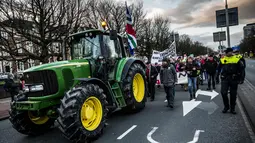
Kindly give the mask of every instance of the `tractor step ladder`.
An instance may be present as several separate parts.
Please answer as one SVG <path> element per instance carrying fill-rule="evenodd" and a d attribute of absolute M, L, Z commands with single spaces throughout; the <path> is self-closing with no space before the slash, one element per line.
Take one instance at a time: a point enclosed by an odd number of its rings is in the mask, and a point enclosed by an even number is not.
<path fill-rule="evenodd" d="M 121 107 L 125 107 L 126 105 L 126 103 L 122 93 L 122 91 L 118 82 L 116 82 L 111 85 L 112 92 L 113 90 L 114 97 L 117 103 L 117 106 L 121 108 Z"/>

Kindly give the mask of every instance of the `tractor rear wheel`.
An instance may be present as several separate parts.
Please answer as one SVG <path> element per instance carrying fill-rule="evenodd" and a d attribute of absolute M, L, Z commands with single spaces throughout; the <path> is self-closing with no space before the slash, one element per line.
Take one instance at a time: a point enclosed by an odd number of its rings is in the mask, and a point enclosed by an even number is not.
<path fill-rule="evenodd" d="M 13 128 L 14 128 L 19 132 L 23 134 L 28 135 L 34 136 L 42 134 L 46 132 L 51 129 L 52 126 L 54 125 L 55 119 L 49 118 L 46 114 L 46 113 L 43 115 L 38 115 L 37 112 L 29 111 L 16 111 L 15 109 L 11 109 L 9 113 L 10 114 L 10 118 L 9 119 L 12 124 Z"/>
<path fill-rule="evenodd" d="M 103 90 L 98 85 L 92 84 L 87 84 L 83 85 L 80 85 L 65 93 L 65 95 L 61 102 L 60 108 L 58 109 L 59 113 L 59 117 L 57 120 L 60 125 L 59 128 L 63 133 L 65 137 L 74 142 L 83 142 L 95 140 L 101 135 L 105 126 L 106 118 L 108 111 L 107 106 L 106 96 Z"/>
<path fill-rule="evenodd" d="M 125 99 L 127 106 L 128 107 L 124 108 L 124 111 L 131 112 L 136 112 L 141 110 L 145 107 L 146 97 L 146 86 L 145 75 L 145 71 L 143 67 L 139 64 L 137 63 L 133 63 L 135 64 L 132 64 L 128 72 L 128 73 L 123 82 L 124 94 Z"/>

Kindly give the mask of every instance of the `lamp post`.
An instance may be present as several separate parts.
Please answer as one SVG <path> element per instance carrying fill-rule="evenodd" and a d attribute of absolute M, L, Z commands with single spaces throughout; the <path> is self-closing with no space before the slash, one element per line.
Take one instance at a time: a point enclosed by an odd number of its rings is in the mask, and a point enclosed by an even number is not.
<path fill-rule="evenodd" d="M 227 34 L 227 38 L 228 42 L 227 40 L 228 44 L 228 48 L 232 47 L 230 45 L 230 37 L 229 26 L 229 22 L 228 9 L 228 5 L 227 0 L 225 0 L 225 6 L 226 18 L 226 22 Z"/>

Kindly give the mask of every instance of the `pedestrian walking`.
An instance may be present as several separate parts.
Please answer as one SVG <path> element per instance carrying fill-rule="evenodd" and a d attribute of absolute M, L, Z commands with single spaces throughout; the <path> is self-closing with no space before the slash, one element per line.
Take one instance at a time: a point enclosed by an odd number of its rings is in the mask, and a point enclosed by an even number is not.
<path fill-rule="evenodd" d="M 155 87 L 157 79 L 158 72 L 156 68 L 157 67 L 152 66 L 150 62 L 148 62 L 146 63 L 147 67 L 146 73 L 148 85 L 150 97 L 152 102 L 153 100 L 154 102 L 155 96 Z"/>
<path fill-rule="evenodd" d="M 235 108 L 236 102 L 238 85 L 239 83 L 243 83 L 244 77 L 241 76 L 243 76 L 242 73 L 244 69 L 244 65 L 242 61 L 238 57 L 233 55 L 233 49 L 231 48 L 227 48 L 225 52 L 227 54 L 220 60 L 219 69 L 217 70 L 221 71 L 221 92 L 224 105 L 224 109 L 222 111 L 223 113 L 227 113 L 229 109 L 232 114 L 236 114 Z M 230 89 L 230 105 L 229 107 L 228 89 Z"/>
<path fill-rule="evenodd" d="M 209 56 L 205 63 L 205 68 L 207 72 L 208 76 L 208 86 L 207 90 L 211 90 L 211 83 L 214 90 L 215 88 L 216 90 L 215 86 L 215 78 L 217 67 L 218 66 L 217 61 L 215 61 L 213 56 L 212 54 L 210 55 Z"/>
<path fill-rule="evenodd" d="M 197 90 L 197 75 L 198 77 L 197 72 L 198 74 L 197 70 L 199 70 L 199 67 L 195 61 L 194 62 L 192 57 L 189 57 L 187 63 L 186 67 L 186 71 L 188 75 L 188 88 L 190 95 L 190 100 L 195 99 L 195 94 Z"/>
<path fill-rule="evenodd" d="M 6 92 L 9 92 L 11 96 L 11 101 L 15 100 L 14 99 L 14 96 L 18 94 L 20 89 L 20 84 L 15 84 L 14 80 L 14 76 L 13 74 L 9 74 L 8 77 L 8 78 L 5 82 L 4 88 Z"/>
<path fill-rule="evenodd" d="M 173 65 L 168 63 L 167 60 L 163 60 L 162 65 L 162 69 L 160 73 L 160 79 L 162 84 L 163 84 L 166 95 L 167 102 L 167 104 L 168 102 L 167 107 L 174 108 L 174 96 L 175 98 L 174 93 L 175 84 L 177 81 L 177 76 L 175 68 Z"/>

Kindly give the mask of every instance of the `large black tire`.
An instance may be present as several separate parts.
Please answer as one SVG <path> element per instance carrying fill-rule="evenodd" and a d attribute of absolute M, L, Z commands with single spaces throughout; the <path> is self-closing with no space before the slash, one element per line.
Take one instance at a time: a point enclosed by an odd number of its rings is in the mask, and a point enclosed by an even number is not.
<path fill-rule="evenodd" d="M 147 96 L 147 87 L 145 77 L 145 70 L 142 66 L 142 65 L 138 63 L 133 63 L 129 69 L 127 76 L 123 79 L 123 83 L 124 97 L 127 105 L 128 106 L 122 109 L 126 112 L 137 112 L 142 110 L 145 106 L 145 104 Z M 142 77 L 145 90 L 141 92 L 145 92 L 144 93 L 143 97 L 141 101 L 137 101 L 134 95 L 133 86 L 133 81 L 136 74 L 140 74 Z"/>
<path fill-rule="evenodd" d="M 59 118 L 57 120 L 60 125 L 59 128 L 62 132 L 66 138 L 73 142 L 89 142 L 97 139 L 103 133 L 103 129 L 105 126 L 106 118 L 108 111 L 107 107 L 105 106 L 107 105 L 106 96 L 103 91 L 98 85 L 92 84 L 87 84 L 83 85 L 79 85 L 76 87 L 65 93 L 65 95 L 61 102 L 60 108 L 58 110 L 59 114 Z M 99 112 L 101 112 L 101 121 L 100 122 L 96 128 L 92 130 L 89 129 L 84 126 L 81 118 L 85 113 L 82 115 L 81 111 L 83 111 L 83 107 L 86 105 L 87 109 L 91 106 L 87 104 L 83 105 L 88 100 L 92 99 L 92 98 L 97 101 L 100 101 L 101 108 Z M 100 115 L 95 112 L 95 110 L 93 107 L 93 117 L 95 113 L 96 113 L 96 117 Z M 82 119 L 84 120 L 91 120 L 86 117 Z M 94 122 L 93 123 L 93 125 L 95 120 L 94 120 L 88 123 Z"/>
<path fill-rule="evenodd" d="M 50 130 L 54 125 L 55 119 L 49 118 L 48 119 L 45 123 L 41 124 L 35 124 L 29 117 L 29 113 L 31 117 L 31 115 L 32 114 L 27 111 L 16 111 L 15 109 L 11 109 L 9 112 L 10 116 L 9 119 L 12 124 L 13 128 L 17 130 L 19 132 L 26 135 L 35 136 L 43 134 Z"/>

